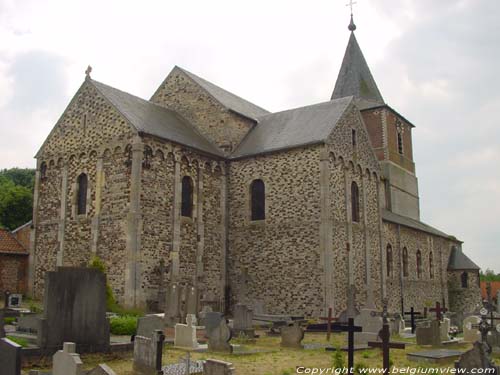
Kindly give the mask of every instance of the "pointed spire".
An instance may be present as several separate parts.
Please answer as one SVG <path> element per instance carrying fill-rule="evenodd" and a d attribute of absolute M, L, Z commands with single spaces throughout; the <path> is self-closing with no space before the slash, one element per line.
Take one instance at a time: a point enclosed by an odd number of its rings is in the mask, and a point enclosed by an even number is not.
<path fill-rule="evenodd" d="M 348 96 L 353 96 L 359 99 L 364 99 L 381 104 L 385 104 L 383 98 L 372 75 L 361 50 L 356 39 L 354 32 L 356 28 L 351 13 L 351 22 L 349 26 L 351 33 L 342 63 L 331 99 L 335 99 Z"/>

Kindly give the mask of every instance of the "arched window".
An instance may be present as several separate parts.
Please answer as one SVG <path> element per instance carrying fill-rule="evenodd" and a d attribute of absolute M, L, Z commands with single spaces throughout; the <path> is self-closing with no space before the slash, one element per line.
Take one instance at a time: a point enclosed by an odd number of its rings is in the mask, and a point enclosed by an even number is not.
<path fill-rule="evenodd" d="M 181 216 L 188 217 L 192 217 L 193 205 L 193 183 L 191 177 L 185 175 L 182 180 L 182 185 L 181 208 Z"/>
<path fill-rule="evenodd" d="M 417 277 L 420 278 L 421 278 L 422 274 L 422 260 L 421 251 L 419 250 L 417 250 L 416 257 L 417 273 Z"/>
<path fill-rule="evenodd" d="M 351 185 L 351 199 L 352 217 L 352 221 L 355 222 L 359 222 L 360 220 L 359 207 L 359 190 L 357 184 L 353 181 Z"/>
<path fill-rule="evenodd" d="M 430 252 L 429 257 L 429 275 L 430 279 L 433 279 L 434 277 L 433 257 L 433 254 L 434 253 Z"/>
<path fill-rule="evenodd" d="M 392 248 L 390 244 L 387 245 L 386 253 L 386 257 L 387 277 L 392 277 L 393 273 L 393 261 Z"/>
<path fill-rule="evenodd" d="M 468 274 L 465 270 L 461 275 L 461 284 L 462 288 L 468 288 Z"/>
<path fill-rule="evenodd" d="M 88 182 L 88 178 L 86 174 L 82 173 L 83 174 L 80 174 L 77 180 L 78 189 L 77 194 L 77 214 L 80 215 L 84 215 L 86 214 L 87 206 L 87 194 Z"/>
<path fill-rule="evenodd" d="M 408 254 L 407 249 L 405 246 L 403 249 L 402 261 L 403 265 L 403 276 L 407 277 L 408 275 Z"/>
<path fill-rule="evenodd" d="M 250 187 L 251 199 L 251 221 L 260 220 L 265 220 L 265 184 L 261 179 L 257 179 L 252 182 Z"/>

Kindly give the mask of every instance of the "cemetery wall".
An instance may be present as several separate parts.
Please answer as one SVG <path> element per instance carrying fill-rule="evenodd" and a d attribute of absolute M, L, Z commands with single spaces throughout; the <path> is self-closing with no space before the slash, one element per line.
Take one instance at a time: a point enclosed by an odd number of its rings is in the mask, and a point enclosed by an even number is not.
<path fill-rule="evenodd" d="M 125 164 L 126 159 L 125 148 L 135 134 L 126 121 L 106 100 L 89 81 L 86 81 L 74 97 L 37 155 L 37 190 L 35 194 L 34 223 L 35 231 L 33 247 L 33 293 L 39 297 L 43 294 L 44 272 L 55 269 L 56 265 L 77 266 L 89 263 L 93 247 L 105 259 L 111 284 L 117 295 L 123 291 L 123 264 L 115 261 L 123 256 L 126 235 L 123 224 L 123 218 L 128 208 L 129 194 L 129 176 Z M 77 215 L 77 177 L 84 172 L 88 177 L 87 210 L 85 215 Z M 102 169 L 102 178 L 99 186 L 96 181 Z M 97 240 L 98 246 L 92 246 L 92 238 Z"/>
<path fill-rule="evenodd" d="M 191 123 L 196 126 L 201 133 L 222 149 L 229 151 L 234 150 L 251 128 L 255 125 L 254 121 L 233 112 L 224 107 L 208 93 L 186 75 L 183 71 L 178 68 L 174 68 L 167 78 L 160 86 L 150 100 L 154 103 L 165 106 L 176 111 L 181 114 Z"/>

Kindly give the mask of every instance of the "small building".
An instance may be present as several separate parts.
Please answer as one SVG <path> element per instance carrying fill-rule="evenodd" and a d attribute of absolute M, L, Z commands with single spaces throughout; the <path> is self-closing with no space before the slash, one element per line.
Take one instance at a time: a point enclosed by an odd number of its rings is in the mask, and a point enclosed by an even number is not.
<path fill-rule="evenodd" d="M 4 293 L 6 291 L 13 293 L 26 293 L 27 289 L 28 273 L 28 252 L 18 239 L 16 239 L 15 235 L 5 229 L 0 228 L 0 293 Z"/>

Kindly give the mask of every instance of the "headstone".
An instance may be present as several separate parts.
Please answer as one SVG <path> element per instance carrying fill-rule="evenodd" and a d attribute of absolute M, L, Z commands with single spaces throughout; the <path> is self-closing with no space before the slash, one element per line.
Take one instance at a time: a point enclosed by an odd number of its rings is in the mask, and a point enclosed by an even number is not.
<path fill-rule="evenodd" d="M 162 367 L 162 363 L 163 345 L 165 337 L 162 331 L 155 331 L 152 338 L 136 336 L 134 342 L 134 357 L 133 364 L 134 370 L 140 373 L 140 374 L 151 375 L 159 373 Z"/>
<path fill-rule="evenodd" d="M 203 375 L 235 375 L 236 373 L 235 369 L 232 363 L 222 361 L 213 359 L 207 359 L 203 365 Z"/>
<path fill-rule="evenodd" d="M 63 345 L 63 349 L 56 352 L 53 356 L 53 375 L 83 375 L 83 364 L 80 358 L 80 355 L 76 353 L 76 347 L 75 343 L 65 342 Z"/>
<path fill-rule="evenodd" d="M 416 337 L 417 345 L 430 345 L 437 346 L 441 344 L 441 337 L 440 322 L 437 320 L 431 320 L 433 321 L 423 323 L 417 326 L 416 331 Z"/>
<path fill-rule="evenodd" d="M 450 340 L 449 332 L 450 330 L 450 319 L 448 318 L 443 318 L 443 319 L 440 325 L 440 336 L 441 342 L 448 341 Z"/>
<path fill-rule="evenodd" d="M 10 294 L 8 298 L 7 308 L 17 308 L 21 307 L 22 299 L 22 294 Z"/>
<path fill-rule="evenodd" d="M 481 321 L 480 317 L 476 316 L 470 316 L 466 318 L 465 318 L 463 322 L 463 341 L 473 343 L 477 341 L 481 341 L 481 334 L 479 330 L 478 329 L 473 327 L 473 325 L 478 325 Z"/>
<path fill-rule="evenodd" d="M 38 346 L 42 348 L 53 348 L 60 347 L 65 342 L 74 342 L 79 347 L 79 351 L 107 351 L 110 343 L 110 333 L 109 322 L 106 316 L 106 276 L 95 268 L 59 267 L 56 271 L 46 273 L 45 285 L 44 312 L 40 322 L 38 336 Z"/>
<path fill-rule="evenodd" d="M 89 375 L 116 375 L 116 374 L 110 367 L 105 364 L 99 364 L 98 366 L 86 374 Z"/>
<path fill-rule="evenodd" d="M 358 333 L 354 338 L 356 345 L 361 345 L 366 346 L 370 342 L 378 341 L 378 334 L 381 329 L 383 325 L 383 321 L 382 317 L 374 315 L 377 311 L 370 309 L 361 309 L 360 314 L 354 318 L 354 325 L 362 327 L 362 332 Z"/>
<path fill-rule="evenodd" d="M 157 315 L 148 315 L 138 319 L 137 330 L 136 335 L 144 337 L 152 338 L 154 331 L 159 330 L 163 331 L 164 327 L 164 319 Z"/>
<path fill-rule="evenodd" d="M 405 333 L 405 322 L 401 314 L 396 314 L 393 319 L 390 320 L 390 329 L 391 333 L 397 334 L 401 334 Z"/>
<path fill-rule="evenodd" d="M 495 369 L 498 375 L 498 367 L 492 362 L 487 353 L 487 349 L 483 343 L 475 342 L 472 349 L 462 354 L 457 362 L 455 362 L 455 369 L 463 369 L 470 370 L 466 373 L 477 373 L 478 369 Z"/>
<path fill-rule="evenodd" d="M 30 314 L 22 316 L 21 316 L 17 318 L 17 326 L 16 330 L 22 332 L 33 333 L 37 333 L 40 329 L 41 317 L 43 316 L 36 314 Z"/>
<path fill-rule="evenodd" d="M 236 335 L 243 333 L 250 338 L 254 338 L 253 319 L 253 312 L 250 308 L 245 305 L 241 304 L 237 304 L 234 308 L 233 329 Z"/>
<path fill-rule="evenodd" d="M 198 300 L 198 293 L 197 289 L 193 286 L 188 286 L 186 290 L 186 314 L 191 314 L 196 316 L 197 317 L 199 312 L 198 309 L 199 305 Z"/>
<path fill-rule="evenodd" d="M 0 338 L 0 367 L 2 375 L 21 375 L 21 346 L 17 344 L 6 338 Z"/>
<path fill-rule="evenodd" d="M 220 325 L 222 320 L 224 320 L 224 317 L 222 313 L 218 312 L 206 312 L 204 318 L 201 323 L 205 328 L 207 336 L 209 336 L 211 332 L 212 331 Z"/>
<path fill-rule="evenodd" d="M 178 282 L 173 282 L 168 285 L 167 290 L 165 313 L 164 317 L 165 321 L 165 325 L 169 327 L 174 327 L 176 323 L 179 323 L 181 318 L 181 313 L 180 309 L 181 305 L 181 288 Z"/>
<path fill-rule="evenodd" d="M 174 346 L 185 348 L 196 349 L 200 346 L 197 341 L 196 330 L 196 325 L 197 323 L 196 316 L 192 314 L 188 314 L 186 318 L 186 324 L 181 324 L 179 323 L 175 325 L 175 333 Z"/>
<path fill-rule="evenodd" d="M 282 327 L 280 331 L 281 335 L 281 347 L 299 348 L 303 348 L 301 343 L 304 337 L 304 331 L 297 321 L 289 326 Z"/>
<path fill-rule="evenodd" d="M 4 337 L 5 337 L 4 319 L 4 313 L 3 309 L 0 309 L 0 339 Z"/>
<path fill-rule="evenodd" d="M 232 334 L 231 330 L 227 324 L 226 319 L 222 319 L 217 326 L 207 331 L 208 339 L 208 351 L 221 352 L 232 353 L 233 349 L 232 345 L 228 343 L 232 339 Z"/>

